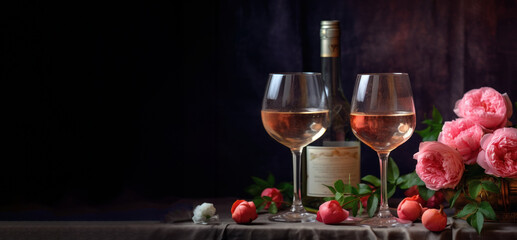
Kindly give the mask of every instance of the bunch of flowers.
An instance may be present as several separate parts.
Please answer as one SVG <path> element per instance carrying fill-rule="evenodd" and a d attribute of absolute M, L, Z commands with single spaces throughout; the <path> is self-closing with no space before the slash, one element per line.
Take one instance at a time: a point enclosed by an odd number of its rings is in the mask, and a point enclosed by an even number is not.
<path fill-rule="evenodd" d="M 420 143 L 419 150 L 413 157 L 417 161 L 415 172 L 429 191 L 453 191 L 454 195 L 449 199 L 450 207 L 454 206 L 459 197 L 464 197 L 468 203 L 455 216 L 464 219 L 480 233 L 486 218 L 495 220 L 496 216 L 490 203 L 480 195 L 500 194 L 500 183 L 508 178 L 517 178 L 517 128 L 511 128 L 512 104 L 507 94 L 502 94 L 488 86 L 466 92 L 461 100 L 457 100 L 454 111 L 458 118 L 442 123 L 442 118 L 437 110 L 433 109 L 433 118 L 424 121 L 429 127 L 421 131 L 417 131 L 423 138 L 424 142 Z"/>

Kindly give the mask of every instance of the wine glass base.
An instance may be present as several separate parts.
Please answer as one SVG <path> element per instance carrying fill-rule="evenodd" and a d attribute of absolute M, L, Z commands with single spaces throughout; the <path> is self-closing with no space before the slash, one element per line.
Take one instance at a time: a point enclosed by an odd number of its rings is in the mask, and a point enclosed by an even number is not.
<path fill-rule="evenodd" d="M 281 213 L 274 215 L 270 216 L 269 219 L 270 221 L 281 222 L 312 222 L 316 221 L 316 214 L 309 213 L 305 212 L 304 213 L 292 212 L 283 212 L 285 213 Z"/>
<path fill-rule="evenodd" d="M 376 217 L 370 218 L 361 222 L 360 224 L 362 225 L 366 225 L 372 227 L 379 228 L 400 227 L 408 227 L 412 225 L 412 221 L 410 221 L 398 218 L 391 216 L 393 217 L 386 217 L 382 218 Z"/>

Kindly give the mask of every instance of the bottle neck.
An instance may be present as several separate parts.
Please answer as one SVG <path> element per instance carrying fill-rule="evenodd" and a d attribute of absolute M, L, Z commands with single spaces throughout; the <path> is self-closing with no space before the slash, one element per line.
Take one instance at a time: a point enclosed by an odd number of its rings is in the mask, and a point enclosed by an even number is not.
<path fill-rule="evenodd" d="M 330 111 L 330 117 L 331 123 L 329 128 L 323 137 L 322 141 L 349 141 L 355 138 L 350 130 L 349 116 L 350 112 L 350 105 L 343 91 L 341 81 L 341 67 L 339 54 L 335 54 L 338 56 L 332 57 L 321 57 L 322 69 L 321 71 L 323 79 L 325 83 L 328 96 L 328 100 Z"/>
<path fill-rule="evenodd" d="M 343 92 L 341 84 L 340 57 L 321 57 L 322 65 L 322 77 L 325 83 L 327 90 L 328 97 L 331 99 L 338 97 L 343 97 Z"/>

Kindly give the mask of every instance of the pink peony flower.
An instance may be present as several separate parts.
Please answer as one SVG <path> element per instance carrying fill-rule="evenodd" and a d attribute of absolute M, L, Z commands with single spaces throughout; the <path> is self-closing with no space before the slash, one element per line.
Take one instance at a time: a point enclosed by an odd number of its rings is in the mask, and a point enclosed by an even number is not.
<path fill-rule="evenodd" d="M 417 160 L 416 169 L 416 173 L 425 184 L 428 189 L 435 190 L 446 188 L 453 188 L 458 184 L 462 177 L 465 167 L 461 156 L 458 151 L 442 143 L 434 141 L 429 141 L 427 142 L 421 142 L 419 148 L 419 152 L 415 153 L 413 157 Z"/>
<path fill-rule="evenodd" d="M 517 178 L 517 129 L 513 128 L 502 128 L 496 130 L 491 134 L 486 134 L 481 140 L 481 147 L 482 149 L 478 155 L 477 162 L 481 167 L 485 169 L 485 173 L 501 177 Z"/>
<path fill-rule="evenodd" d="M 420 197 L 419 195 L 415 195 L 413 196 L 404 198 L 399 204 L 397 208 L 397 214 L 399 218 L 407 220 L 414 221 L 420 217 L 422 213 L 422 207 L 420 203 L 418 202 Z"/>
<path fill-rule="evenodd" d="M 454 112 L 460 117 L 469 119 L 488 129 L 495 129 L 510 125 L 511 124 L 508 120 L 512 114 L 512 104 L 507 94 L 502 94 L 490 87 L 483 87 L 481 88 L 471 90 L 464 94 L 463 98 L 457 101 L 455 105 Z"/>
<path fill-rule="evenodd" d="M 232 217 L 233 220 L 237 223 L 244 223 L 242 224 L 250 223 L 258 217 L 255 204 L 252 201 L 248 202 L 244 200 L 238 200 L 233 203 L 231 211 Z"/>
<path fill-rule="evenodd" d="M 349 212 L 341 207 L 338 201 L 334 200 L 332 200 L 324 203 L 320 205 L 319 210 L 317 213 L 317 221 L 322 222 L 326 224 L 335 224 L 343 221 L 348 218 L 349 214 Z"/>
<path fill-rule="evenodd" d="M 279 209 L 283 201 L 283 197 L 280 191 L 276 188 L 266 188 L 266 190 L 265 188 L 261 194 L 261 197 L 266 196 L 270 197 L 277 207 Z M 272 202 L 267 202 L 265 209 L 268 209 L 271 203 Z"/>
<path fill-rule="evenodd" d="M 476 162 L 477 156 L 480 150 L 480 141 L 484 134 L 483 128 L 481 126 L 470 120 L 465 118 L 460 118 L 455 120 L 445 122 L 442 128 L 442 131 L 438 137 L 438 141 L 447 145 L 457 150 L 462 156 L 463 160 L 465 164 L 472 164 Z"/>

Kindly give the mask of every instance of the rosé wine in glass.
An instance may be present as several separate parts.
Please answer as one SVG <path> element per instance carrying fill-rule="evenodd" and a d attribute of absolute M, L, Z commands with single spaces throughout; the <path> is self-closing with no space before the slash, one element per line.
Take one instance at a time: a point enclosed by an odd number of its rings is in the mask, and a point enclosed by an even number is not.
<path fill-rule="evenodd" d="M 329 110 L 314 110 L 308 109 L 307 111 L 293 112 L 287 112 L 272 110 L 262 110 L 261 113 L 264 127 L 270 136 L 282 144 L 290 148 L 299 148 L 307 145 L 320 137 L 325 131 L 325 127 L 329 118 Z"/>
<path fill-rule="evenodd" d="M 413 134 L 416 123 L 415 112 L 399 112 L 395 113 L 378 113 L 374 114 L 358 113 L 351 113 L 351 124 L 354 134 L 363 142 L 376 151 L 391 151 L 409 139 Z"/>
<path fill-rule="evenodd" d="M 261 115 L 263 124 L 266 131 L 271 137 L 280 143 L 290 148 L 293 158 L 293 202 L 289 211 L 273 215 L 268 218 L 272 221 L 287 222 L 312 222 L 316 220 L 316 214 L 308 213 L 304 208 L 301 199 L 301 155 L 304 147 L 322 136 L 329 124 L 329 109 L 324 84 L 319 73 L 273 73 L 269 75 L 268 82 L 262 105 Z"/>
<path fill-rule="evenodd" d="M 363 142 L 377 152 L 380 164 L 380 176 L 381 180 L 380 193 L 380 206 L 376 216 L 362 222 L 362 224 L 374 227 L 387 227 L 410 226 L 412 222 L 394 217 L 390 212 L 388 204 L 387 193 L 387 175 L 386 171 L 388 159 L 390 152 L 405 142 L 412 136 L 416 124 L 415 111 L 412 92 L 408 74 L 404 73 L 375 73 L 373 74 L 358 74 L 355 85 L 351 108 L 351 126 L 354 134 Z"/>

